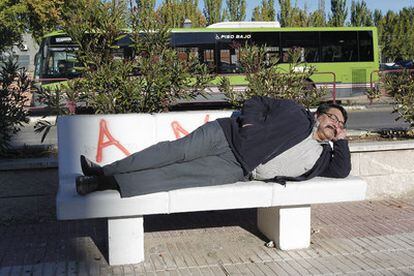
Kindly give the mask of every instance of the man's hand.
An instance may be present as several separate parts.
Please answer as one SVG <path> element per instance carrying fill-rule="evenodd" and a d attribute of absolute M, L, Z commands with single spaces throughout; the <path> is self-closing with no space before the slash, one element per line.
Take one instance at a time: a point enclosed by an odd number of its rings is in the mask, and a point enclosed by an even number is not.
<path fill-rule="evenodd" d="M 346 129 L 338 128 L 337 126 L 336 131 L 337 133 L 335 137 L 332 139 L 334 142 L 342 139 L 345 139 L 347 135 Z"/>

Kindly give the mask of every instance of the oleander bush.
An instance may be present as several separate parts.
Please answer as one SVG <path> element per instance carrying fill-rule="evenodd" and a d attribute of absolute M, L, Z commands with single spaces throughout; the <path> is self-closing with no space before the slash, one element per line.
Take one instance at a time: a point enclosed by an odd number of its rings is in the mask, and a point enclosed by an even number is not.
<path fill-rule="evenodd" d="M 68 20 L 64 25 L 64 30 L 80 48 L 76 52 L 77 59 L 80 65 L 75 69 L 83 73 L 81 78 L 69 80 L 67 85 L 56 89 L 41 89 L 39 93 L 44 102 L 50 109 L 54 115 L 73 114 L 81 112 L 107 114 L 168 111 L 179 100 L 188 100 L 204 94 L 206 89 L 213 77 L 209 72 L 207 66 L 199 63 L 196 57 L 190 55 L 187 60 L 180 59 L 176 50 L 171 47 L 169 42 L 170 36 L 168 29 L 150 20 L 148 25 L 142 25 L 134 9 L 128 17 L 122 1 L 118 4 L 93 0 L 86 3 L 82 11 L 77 10 L 67 16 Z M 127 34 L 133 43 L 130 49 L 134 54 L 129 57 L 119 57 L 116 53 L 120 51 L 119 41 L 126 38 Z M 42 142 L 53 124 L 41 119 L 36 125 L 35 129 L 36 133 L 43 133 Z M 131 31 L 126 30 L 128 21 Z"/>
<path fill-rule="evenodd" d="M 410 124 L 412 129 L 414 126 L 414 74 L 408 70 L 404 70 L 401 72 L 397 72 L 384 75 L 382 79 L 382 84 L 386 92 L 389 96 L 393 97 L 394 101 L 394 110 L 393 112 L 398 114 L 397 120 L 401 119 Z"/>
<path fill-rule="evenodd" d="M 29 121 L 27 111 L 24 106 L 28 99 L 26 95 L 27 92 L 30 88 L 31 81 L 29 79 L 25 69 L 19 67 L 17 60 L 11 53 L 2 63 L 3 63 L 0 68 L 0 156 L 5 156 L 10 148 L 10 144 L 12 137 L 18 133 L 23 125 Z"/>
<path fill-rule="evenodd" d="M 116 43 L 125 38 L 126 34 L 125 28 L 127 24 L 125 8 L 122 4 L 104 3 L 97 1 L 92 5 L 87 5 L 82 13 L 78 12 L 70 16 L 71 20 L 65 25 L 65 31 L 71 36 L 72 40 L 80 45 L 77 56 L 83 67 L 79 68 L 83 73 L 82 79 L 73 81 L 82 100 L 97 113 L 165 112 L 180 99 L 191 99 L 203 94 L 207 86 L 213 77 L 209 73 L 207 67 L 199 63 L 196 57 L 190 55 L 187 60 L 180 59 L 176 50 L 171 47 L 169 42 L 170 36 L 168 29 L 155 22 L 151 22 L 147 26 L 142 24 L 134 9 L 128 17 L 131 29 L 129 35 L 132 40 L 132 50 L 134 54 L 129 59 L 119 58 L 114 54 L 119 48 Z"/>
<path fill-rule="evenodd" d="M 240 63 L 246 75 L 247 85 L 247 89 L 241 93 L 234 90 L 231 85 L 228 77 L 221 77 L 219 90 L 224 93 L 234 107 L 240 107 L 244 101 L 256 95 L 295 100 L 306 107 L 315 106 L 328 91 L 325 89 L 318 89 L 310 81 L 315 71 L 314 67 L 300 61 L 301 54 L 299 49 L 293 49 L 289 50 L 288 55 L 289 63 L 287 68 L 281 65 L 277 57 L 269 57 L 264 46 L 245 45 L 239 49 L 240 53 Z"/>

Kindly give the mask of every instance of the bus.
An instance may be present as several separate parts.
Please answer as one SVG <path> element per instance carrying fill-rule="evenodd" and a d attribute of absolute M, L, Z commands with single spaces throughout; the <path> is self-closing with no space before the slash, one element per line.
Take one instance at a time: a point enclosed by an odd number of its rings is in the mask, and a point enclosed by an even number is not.
<path fill-rule="evenodd" d="M 376 27 L 313 27 L 299 28 L 261 27 L 244 26 L 240 24 L 235 27 L 218 26 L 211 25 L 205 28 L 188 28 L 172 29 L 170 43 L 177 51 L 180 58 L 185 59 L 190 55 L 194 55 L 214 73 L 228 76 L 232 85 L 243 87 L 247 85 L 239 59 L 239 47 L 246 44 L 252 45 L 265 46 L 267 55 L 277 57 L 282 67 L 288 65 L 287 52 L 292 48 L 301 49 L 301 61 L 316 68 L 316 72 L 309 81 L 316 87 L 324 87 L 335 93 L 338 98 L 362 95 L 369 89 L 373 73 L 379 71 L 379 59 L 377 31 Z M 80 73 L 75 70 L 76 64 L 75 52 L 78 46 L 64 32 L 54 32 L 44 37 L 35 59 L 35 78 L 44 83 L 54 82 L 79 77 Z M 133 52 L 130 46 L 131 40 L 126 36 L 118 43 L 119 48 L 113 54 L 120 58 L 131 58 Z"/>

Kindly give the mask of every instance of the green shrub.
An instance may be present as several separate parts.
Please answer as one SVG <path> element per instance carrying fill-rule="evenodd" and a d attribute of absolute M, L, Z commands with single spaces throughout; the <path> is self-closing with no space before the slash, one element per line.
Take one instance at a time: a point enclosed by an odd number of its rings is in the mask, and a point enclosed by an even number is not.
<path fill-rule="evenodd" d="M 402 119 L 406 122 L 410 124 L 411 127 L 414 127 L 414 75 L 412 71 L 411 73 L 407 70 L 403 70 L 402 72 L 392 73 L 387 74 L 383 77 L 382 82 L 385 90 L 389 96 L 393 97 L 395 103 L 393 112 L 398 114 L 397 120 Z"/>
<path fill-rule="evenodd" d="M 236 92 L 231 86 L 227 77 L 221 77 L 219 90 L 225 94 L 231 104 L 236 107 L 240 107 L 245 100 L 255 95 L 272 97 L 275 98 L 292 99 L 308 107 L 316 104 L 327 91 L 324 89 L 317 89 L 310 81 L 310 80 L 316 69 L 300 61 L 301 52 L 297 49 L 291 49 L 288 53 L 289 60 L 288 69 L 284 69 L 275 57 L 268 58 L 265 45 L 261 47 L 246 45 L 240 49 L 240 62 L 242 67 L 246 74 L 246 79 L 248 83 L 247 88 L 243 93 Z"/>
<path fill-rule="evenodd" d="M 73 41 L 81 45 L 76 55 L 83 67 L 78 69 L 83 71 L 82 79 L 70 81 L 70 86 L 76 89 L 80 100 L 97 113 L 161 112 L 167 110 L 180 99 L 190 99 L 202 94 L 213 77 L 208 72 L 207 67 L 198 63 L 194 56 L 185 61 L 179 59 L 177 51 L 171 47 L 169 42 L 170 34 L 167 28 L 163 28 L 155 23 L 149 24 L 150 28 L 143 26 L 133 12 L 130 17 L 132 26 L 130 35 L 133 41 L 132 49 L 135 54 L 135 58 L 127 59 L 119 59 L 113 54 L 119 47 L 115 45 L 119 40 L 125 38 L 125 10 L 123 6 L 98 1 L 92 6 L 87 5 L 82 13 L 71 16 L 71 21 L 66 24 L 65 31 L 72 37 Z"/>
<path fill-rule="evenodd" d="M 13 136 L 18 133 L 23 124 L 29 122 L 27 110 L 23 107 L 28 99 L 25 94 L 29 89 L 31 83 L 27 75 L 25 70 L 20 68 L 15 57 L 10 55 L 4 62 L 0 69 L 0 146 L 0 156 L 5 155 L 10 146 L 10 142 Z"/>
<path fill-rule="evenodd" d="M 195 57 L 190 57 L 184 61 L 179 59 L 177 51 L 171 48 L 169 41 L 170 37 L 169 31 L 153 22 L 147 26 L 142 26 L 133 12 L 129 18 L 132 26 L 130 35 L 133 41 L 132 49 L 135 54 L 135 58 L 118 58 L 115 53 L 120 49 L 116 42 L 126 37 L 126 20 L 125 9 L 122 4 L 106 3 L 96 0 L 92 0 L 81 10 L 67 16 L 70 20 L 65 23 L 64 30 L 80 48 L 76 52 L 78 61 L 82 65 L 76 69 L 82 72 L 82 78 L 69 80 L 67 86 L 54 89 L 40 89 L 39 94 L 41 99 L 49 108 L 50 114 L 58 116 L 66 114 L 73 114 L 81 109 L 89 112 L 110 114 L 144 112 L 157 112 L 166 111 L 180 99 L 190 99 L 203 94 L 213 76 L 208 73 L 207 66 L 200 64 Z M 57 124 L 40 119 L 35 125 L 35 132 L 43 134 L 41 140 L 43 141 L 51 128 Z"/>

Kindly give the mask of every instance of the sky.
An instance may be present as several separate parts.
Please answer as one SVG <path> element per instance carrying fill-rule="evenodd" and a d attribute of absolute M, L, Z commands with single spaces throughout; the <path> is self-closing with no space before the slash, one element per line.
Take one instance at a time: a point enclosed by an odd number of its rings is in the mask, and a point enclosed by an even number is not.
<path fill-rule="evenodd" d="M 398 11 L 404 7 L 414 7 L 414 0 L 365 0 L 369 9 L 371 10 L 380 9 L 384 13 L 389 10 Z M 306 5 L 308 11 L 313 11 L 318 9 L 318 0 L 291 0 L 292 6 L 296 3 L 298 7 L 302 8 Z M 252 11 L 254 7 L 259 6 L 262 0 L 247 0 L 247 12 L 246 21 L 250 20 Z M 327 16 L 330 12 L 330 0 L 325 0 L 325 7 Z M 275 0 L 276 5 L 275 6 L 277 14 L 280 11 L 279 7 L 278 0 Z M 199 0 L 199 6 L 202 11 L 203 8 L 203 0 Z M 349 9 L 353 0 L 347 0 L 347 8 Z M 163 0 L 157 0 L 157 7 Z M 226 0 L 222 0 L 224 7 Z"/>

